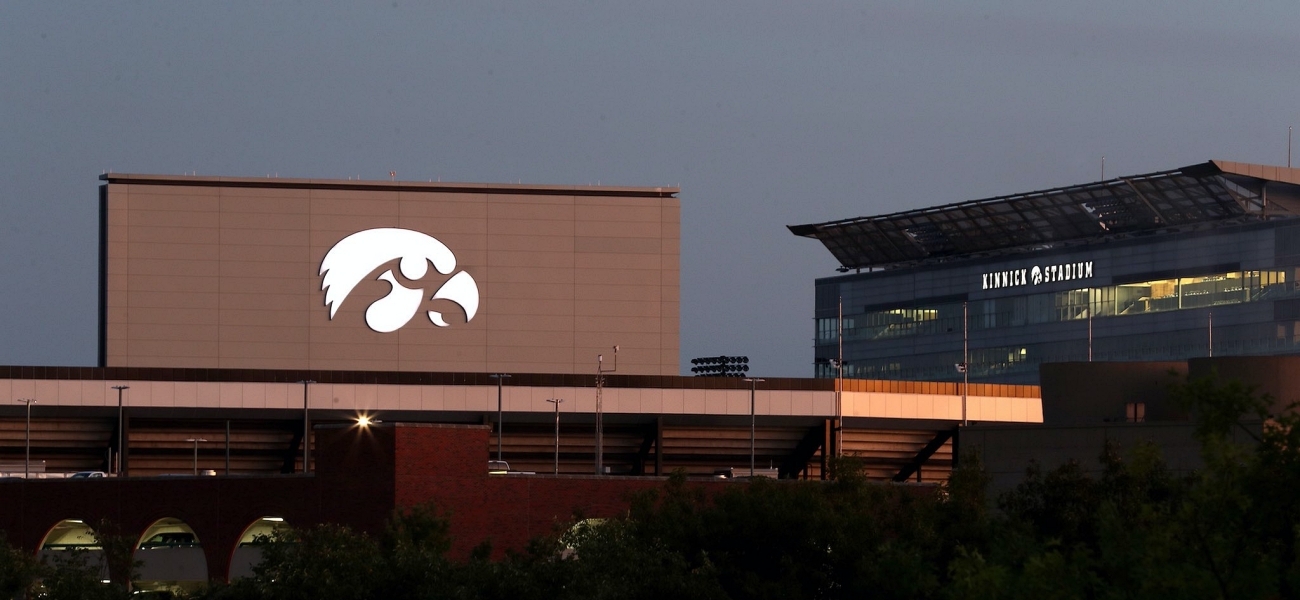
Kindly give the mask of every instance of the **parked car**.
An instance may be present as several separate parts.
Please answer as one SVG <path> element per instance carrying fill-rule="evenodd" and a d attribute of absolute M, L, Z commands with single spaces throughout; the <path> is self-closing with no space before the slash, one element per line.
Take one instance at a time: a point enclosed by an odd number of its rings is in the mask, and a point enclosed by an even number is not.
<path fill-rule="evenodd" d="M 166 548 L 189 547 L 197 546 L 196 539 L 192 533 L 184 532 L 168 532 L 156 534 L 141 544 L 141 549 Z"/>
<path fill-rule="evenodd" d="M 516 471 L 511 469 L 507 461 L 488 460 L 488 470 L 489 474 L 510 474 L 533 475 L 537 473 L 530 471 Z"/>
<path fill-rule="evenodd" d="M 779 469 L 775 468 L 754 468 L 752 478 L 750 474 L 750 468 L 745 468 L 727 468 L 714 470 L 713 478 L 720 479 L 728 479 L 743 480 L 763 478 L 775 479 L 779 478 Z"/>

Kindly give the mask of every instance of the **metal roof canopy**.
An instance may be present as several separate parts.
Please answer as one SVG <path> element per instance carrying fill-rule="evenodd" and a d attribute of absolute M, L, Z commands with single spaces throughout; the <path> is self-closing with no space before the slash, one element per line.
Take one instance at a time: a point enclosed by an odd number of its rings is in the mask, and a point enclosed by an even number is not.
<path fill-rule="evenodd" d="M 820 240 L 842 265 L 841 270 L 865 268 L 892 268 L 976 256 L 999 255 L 1128 237 L 1133 234 L 1211 226 L 1251 219 L 1300 217 L 1300 169 L 1212 161 L 1179 169 L 1034 192 L 1004 196 L 871 217 L 864 217 L 814 224 L 787 226 L 793 234 Z"/>

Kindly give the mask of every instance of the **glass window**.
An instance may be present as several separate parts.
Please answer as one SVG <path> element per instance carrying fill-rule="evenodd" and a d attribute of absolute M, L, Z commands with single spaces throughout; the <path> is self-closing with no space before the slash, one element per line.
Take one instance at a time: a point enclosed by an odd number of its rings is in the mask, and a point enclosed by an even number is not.
<path fill-rule="evenodd" d="M 1176 278 L 969 302 L 969 326 L 970 330 L 986 330 L 1093 318 L 1126 316 L 1277 299 L 1300 295 L 1287 271 L 1245 271 L 1186 278 Z M 957 303 L 901 307 L 863 313 L 843 317 L 843 334 L 848 340 L 867 340 L 936 335 L 961 334 L 963 327 L 963 306 Z M 823 344 L 834 343 L 838 337 L 839 320 L 835 318 L 817 319 L 817 341 Z"/>
<path fill-rule="evenodd" d="M 1126 420 L 1130 423 L 1140 423 L 1145 422 L 1145 403 L 1126 403 Z"/>

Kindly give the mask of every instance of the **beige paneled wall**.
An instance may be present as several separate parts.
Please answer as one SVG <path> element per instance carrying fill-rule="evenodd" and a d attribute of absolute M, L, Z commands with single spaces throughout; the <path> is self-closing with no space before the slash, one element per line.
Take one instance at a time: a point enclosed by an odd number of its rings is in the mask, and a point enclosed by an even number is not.
<path fill-rule="evenodd" d="M 844 404 L 843 414 L 849 417 L 899 418 L 962 420 L 962 400 L 961 395 L 892 393 L 882 392 L 844 392 L 842 400 Z M 1020 422 L 1041 423 L 1043 419 L 1041 399 L 1036 397 L 1005 397 L 969 396 L 966 400 L 968 421 Z"/>
<path fill-rule="evenodd" d="M 130 406 L 247 409 L 293 409 L 302 407 L 302 383 L 241 383 L 0 379 L 0 397 L 38 399 L 37 407 L 60 406 L 115 406 L 117 397 L 111 386 L 130 385 L 125 402 Z M 319 383 L 308 386 L 309 406 L 314 409 L 368 412 L 401 411 L 495 411 L 497 387 L 491 386 L 430 386 Z M 750 391 L 742 390 L 631 388 L 608 388 L 603 390 L 603 411 L 613 414 L 721 415 L 749 415 Z M 890 419 L 961 420 L 961 396 L 898 393 L 844 392 L 844 416 Z M 545 400 L 563 397 L 562 413 L 591 413 L 595 411 L 595 388 L 510 386 L 502 388 L 503 409 L 507 412 L 549 413 L 555 408 Z M 759 390 L 754 393 L 755 412 L 759 415 L 832 417 L 835 413 L 835 392 L 829 391 Z M 1037 398 L 1003 397 L 969 397 L 968 420 L 984 422 L 1042 422 L 1041 401 Z"/>
<path fill-rule="evenodd" d="M 614 345 L 620 346 L 619 373 L 678 375 L 680 205 L 673 188 L 572 188 L 474 185 L 146 176 L 107 174 L 105 366 L 411 371 L 593 373 L 599 353 L 611 364 Z M 390 333 L 376 333 L 365 324 L 365 309 L 391 291 L 379 267 L 350 293 L 331 320 L 318 275 L 325 253 L 351 233 L 381 227 L 403 228 L 431 235 L 453 250 L 458 268 L 474 277 L 480 296 L 479 312 L 470 322 L 454 303 L 426 298 L 450 276 L 430 271 L 420 282 L 410 282 L 390 263 L 399 285 L 424 289 L 426 300 L 408 325 Z M 429 309 L 441 312 L 451 326 L 437 328 L 424 315 Z"/>

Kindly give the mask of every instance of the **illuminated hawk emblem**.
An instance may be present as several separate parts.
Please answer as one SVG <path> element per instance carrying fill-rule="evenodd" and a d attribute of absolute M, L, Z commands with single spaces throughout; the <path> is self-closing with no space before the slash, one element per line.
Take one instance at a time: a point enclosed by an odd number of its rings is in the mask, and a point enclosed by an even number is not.
<path fill-rule="evenodd" d="M 334 245 L 323 259 L 320 270 L 323 279 L 321 288 L 325 293 L 325 303 L 332 319 L 353 289 L 378 268 L 391 261 L 400 259 L 399 270 L 408 280 L 419 280 L 427 274 L 429 262 L 443 275 L 451 274 L 456 268 L 456 257 L 441 241 L 422 233 L 398 228 L 377 228 L 351 234 Z M 409 289 L 397 282 L 392 270 L 388 269 L 375 278 L 390 283 L 391 290 L 387 296 L 373 302 L 365 312 L 366 324 L 376 332 L 389 333 L 406 325 L 419 309 L 425 295 L 424 289 Z M 430 298 L 450 300 L 463 308 L 467 321 L 473 319 L 478 309 L 479 293 L 475 280 L 466 271 L 459 271 L 439 287 Z M 444 327 L 448 325 L 440 312 L 430 310 L 426 315 L 435 326 Z"/>

